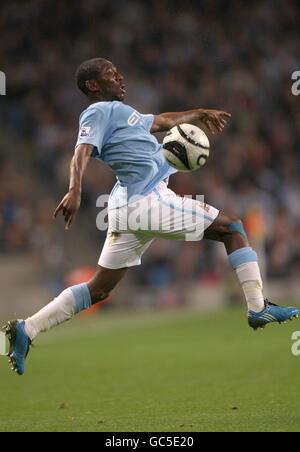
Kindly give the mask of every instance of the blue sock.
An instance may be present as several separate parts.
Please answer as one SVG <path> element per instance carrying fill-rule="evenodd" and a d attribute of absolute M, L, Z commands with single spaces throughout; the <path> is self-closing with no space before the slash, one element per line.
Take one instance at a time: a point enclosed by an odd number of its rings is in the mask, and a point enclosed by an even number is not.
<path fill-rule="evenodd" d="M 90 293 L 90 292 L 86 283 L 82 284 L 81 284 L 71 287 L 70 288 L 74 296 L 76 304 L 75 307 L 75 315 L 83 310 L 88 309 L 92 304 Z"/>
<path fill-rule="evenodd" d="M 251 262 L 258 262 L 258 257 L 256 252 L 250 247 L 245 247 L 235 251 L 228 256 L 230 265 L 231 265 L 233 269 L 237 269 L 240 265 L 245 264 Z"/>

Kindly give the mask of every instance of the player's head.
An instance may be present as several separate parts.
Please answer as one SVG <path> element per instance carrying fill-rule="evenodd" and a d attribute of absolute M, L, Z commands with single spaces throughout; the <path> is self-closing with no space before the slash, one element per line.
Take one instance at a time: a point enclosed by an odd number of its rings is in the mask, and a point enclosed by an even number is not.
<path fill-rule="evenodd" d="M 112 101 L 116 100 L 123 101 L 125 96 L 124 81 L 123 77 L 111 62 L 102 58 L 96 58 L 84 62 L 79 66 L 76 72 L 76 78 L 79 89 L 92 100 L 97 100 Z"/>

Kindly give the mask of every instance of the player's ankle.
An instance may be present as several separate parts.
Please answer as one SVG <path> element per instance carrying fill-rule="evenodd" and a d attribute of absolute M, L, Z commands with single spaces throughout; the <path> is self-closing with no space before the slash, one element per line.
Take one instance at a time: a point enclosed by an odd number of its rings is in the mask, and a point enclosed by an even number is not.
<path fill-rule="evenodd" d="M 257 280 L 255 281 L 249 281 L 242 283 L 242 287 L 244 292 L 248 307 L 249 311 L 256 312 L 256 313 L 261 312 L 264 310 L 265 306 L 264 297 L 261 282 Z"/>
<path fill-rule="evenodd" d="M 247 301 L 248 311 L 251 312 L 259 313 L 263 311 L 265 307 L 264 302 L 262 305 L 261 300 L 249 300 L 251 301 Z"/>
<path fill-rule="evenodd" d="M 31 319 L 29 318 L 25 320 L 24 330 L 27 335 L 32 342 L 36 337 L 37 337 L 38 333 L 32 324 L 33 323 L 29 320 Z"/>

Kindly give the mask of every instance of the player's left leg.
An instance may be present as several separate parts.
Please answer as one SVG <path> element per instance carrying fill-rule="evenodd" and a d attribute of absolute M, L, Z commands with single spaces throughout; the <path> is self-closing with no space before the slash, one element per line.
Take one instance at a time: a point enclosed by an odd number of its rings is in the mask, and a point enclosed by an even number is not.
<path fill-rule="evenodd" d="M 16 320 L 9 323 L 4 327 L 10 343 L 9 359 L 12 365 L 12 369 L 20 375 L 24 374 L 25 368 L 25 360 L 28 354 L 31 343 L 41 332 L 45 332 L 58 325 L 69 320 L 78 313 L 88 308 L 92 305 L 100 301 L 104 301 L 127 272 L 127 268 L 113 269 L 104 268 L 99 266 L 93 278 L 86 283 L 74 286 L 66 289 L 60 295 L 34 315 L 26 320 Z"/>
<path fill-rule="evenodd" d="M 129 233 L 120 233 L 115 231 L 109 230 L 98 264 L 99 265 L 93 278 L 86 283 L 71 287 L 65 290 L 55 299 L 36 314 L 24 321 L 17 321 L 9 322 L 6 326 L 6 331 L 11 345 L 9 354 L 13 370 L 22 375 L 25 369 L 25 360 L 29 350 L 32 340 L 35 339 L 40 332 L 44 332 L 68 320 L 81 311 L 100 301 L 104 301 L 126 273 L 130 266 L 140 265 L 142 256 L 152 242 L 152 238 L 147 236 Z M 110 220 L 113 224 L 114 215 L 118 214 L 120 210 L 113 210 L 110 214 Z"/>
<path fill-rule="evenodd" d="M 298 316 L 299 312 L 298 308 L 282 307 L 273 304 L 266 300 L 263 294 L 263 284 L 259 267 L 257 254 L 249 245 L 248 239 L 241 220 L 235 217 L 225 215 L 220 213 L 216 219 L 205 232 L 204 237 L 206 239 L 223 242 L 226 248 L 231 266 L 235 271 L 241 284 L 248 306 L 249 313 L 248 316 L 249 325 L 254 329 L 263 328 L 269 323 L 276 322 L 281 323 Z"/>
<path fill-rule="evenodd" d="M 55 299 L 36 314 L 25 321 L 25 329 L 31 340 L 34 340 L 40 332 L 45 332 L 62 323 L 69 320 L 80 312 L 89 308 L 94 304 L 106 300 L 110 293 L 124 276 L 128 268 L 112 270 L 98 266 L 94 276 L 90 281 L 66 289 Z"/>

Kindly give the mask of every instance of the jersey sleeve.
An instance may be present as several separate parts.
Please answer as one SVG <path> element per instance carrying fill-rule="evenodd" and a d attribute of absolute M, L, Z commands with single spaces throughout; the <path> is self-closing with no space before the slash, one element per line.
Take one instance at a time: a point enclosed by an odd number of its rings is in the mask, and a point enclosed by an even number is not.
<path fill-rule="evenodd" d="M 92 108 L 85 111 L 80 117 L 79 132 L 77 141 L 76 146 L 80 144 L 89 144 L 94 146 L 93 154 L 101 154 L 101 150 L 104 143 L 104 139 L 105 133 L 108 128 L 108 116 L 104 109 Z"/>
<path fill-rule="evenodd" d="M 154 115 L 152 114 L 144 114 L 143 116 L 142 114 L 146 130 L 149 131 L 150 131 L 154 121 Z"/>

